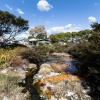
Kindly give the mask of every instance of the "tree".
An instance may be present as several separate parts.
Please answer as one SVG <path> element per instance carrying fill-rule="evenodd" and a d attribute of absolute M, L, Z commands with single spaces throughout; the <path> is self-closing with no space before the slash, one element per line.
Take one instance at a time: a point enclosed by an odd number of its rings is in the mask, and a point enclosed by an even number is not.
<path fill-rule="evenodd" d="M 30 30 L 30 34 L 31 34 L 35 37 L 41 39 L 46 39 L 47 38 L 47 34 L 43 25 L 38 25 L 40 26 L 37 26 L 33 28 Z"/>
<path fill-rule="evenodd" d="M 69 32 L 65 32 L 67 33 L 60 32 L 62 33 L 52 34 L 48 37 L 51 39 L 52 43 L 65 42 L 67 42 L 70 37 L 71 39 L 71 33 Z"/>
<path fill-rule="evenodd" d="M 6 11 L 1 11 L 0 9 L 0 36 L 2 36 L 2 37 L 6 35 L 7 34 L 9 34 L 8 41 L 11 40 L 17 35 L 21 33 L 26 31 L 27 29 L 28 31 L 29 26 L 28 25 L 28 21 L 20 17 L 16 17 L 16 16 Z"/>
<path fill-rule="evenodd" d="M 29 36 L 28 39 L 30 39 L 35 38 L 33 36 Z"/>
<path fill-rule="evenodd" d="M 52 43 L 58 43 L 60 41 L 60 37 L 59 39 L 56 34 L 51 34 L 53 35 L 49 35 L 51 36 L 49 37 Z"/>
<path fill-rule="evenodd" d="M 92 30 L 96 32 L 98 32 L 99 31 L 100 33 L 100 25 L 97 21 L 96 23 L 92 23 L 91 26 Z"/>

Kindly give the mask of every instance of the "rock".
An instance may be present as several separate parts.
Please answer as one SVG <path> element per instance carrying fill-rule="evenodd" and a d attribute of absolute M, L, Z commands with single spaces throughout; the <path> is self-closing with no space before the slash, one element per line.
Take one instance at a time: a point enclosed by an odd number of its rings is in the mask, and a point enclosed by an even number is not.
<path fill-rule="evenodd" d="M 43 75 L 41 79 L 40 80 L 38 86 L 39 84 L 39 89 L 41 90 L 43 94 L 48 96 L 49 99 L 50 97 L 52 98 L 48 100 L 57 100 L 55 99 L 59 98 L 59 100 L 70 100 L 68 99 L 73 100 L 78 100 L 80 98 L 87 98 L 85 99 L 81 99 L 84 100 L 92 100 L 90 99 L 86 99 L 90 97 L 86 94 L 87 93 L 82 90 L 84 90 L 82 86 L 81 87 L 81 82 L 80 78 L 79 78 L 76 76 L 70 74 L 66 74 L 60 73 L 61 74 L 56 74 L 53 72 L 51 73 L 54 73 L 50 75 L 52 76 L 47 76 L 49 75 L 45 74 L 46 75 L 44 79 L 43 77 L 44 77 Z M 56 96 L 53 96 L 54 95 Z"/>
<path fill-rule="evenodd" d="M 30 69 L 37 69 L 37 65 L 32 63 L 30 63 L 28 67 Z"/>
<path fill-rule="evenodd" d="M 27 59 L 23 59 L 21 62 L 21 65 L 24 70 L 26 70 L 28 68 L 29 62 Z"/>
<path fill-rule="evenodd" d="M 4 96 L 2 100 L 10 100 L 8 97 Z"/>
<path fill-rule="evenodd" d="M 38 73 L 39 74 L 46 75 L 51 73 L 52 72 L 52 68 L 51 68 L 50 64 L 42 64 L 40 67 L 40 69 Z"/>
<path fill-rule="evenodd" d="M 50 68 L 42 68 L 39 70 L 39 74 L 44 74 L 45 75 L 50 74 L 51 70 Z"/>
<path fill-rule="evenodd" d="M 3 69 L 1 72 L 1 73 L 6 74 L 8 71 L 8 69 Z"/>
<path fill-rule="evenodd" d="M 53 96 L 51 96 L 50 100 L 59 100 Z"/>
<path fill-rule="evenodd" d="M 55 53 L 53 54 L 55 58 L 54 58 L 48 62 L 43 64 L 40 66 L 40 70 L 38 72 L 35 76 L 34 79 L 34 84 L 39 87 L 37 88 L 42 92 L 40 93 L 44 95 L 48 98 L 45 100 L 59 100 L 57 99 L 62 100 L 91 100 L 90 96 L 87 95 L 87 90 L 86 92 L 84 88 L 83 88 L 81 84 L 82 80 L 78 76 L 71 74 L 67 72 L 66 73 L 66 68 L 68 68 L 68 66 L 69 62 L 67 65 L 66 61 L 68 62 L 71 58 L 70 59 L 70 55 L 63 53 Z M 60 59 L 57 59 L 56 57 L 59 56 L 58 58 Z"/>
<path fill-rule="evenodd" d="M 75 93 L 71 91 L 67 91 L 67 96 L 71 96 L 75 94 Z"/>
<path fill-rule="evenodd" d="M 45 63 L 41 65 L 40 68 L 51 68 L 51 65 L 46 63 Z"/>
<path fill-rule="evenodd" d="M 70 57 L 72 56 L 66 53 L 53 53 L 52 55 L 56 56 L 65 57 Z"/>
<path fill-rule="evenodd" d="M 67 65 L 65 64 L 60 64 L 52 63 L 50 64 L 52 68 L 54 71 L 59 73 L 64 72 L 65 68 L 66 70 Z"/>

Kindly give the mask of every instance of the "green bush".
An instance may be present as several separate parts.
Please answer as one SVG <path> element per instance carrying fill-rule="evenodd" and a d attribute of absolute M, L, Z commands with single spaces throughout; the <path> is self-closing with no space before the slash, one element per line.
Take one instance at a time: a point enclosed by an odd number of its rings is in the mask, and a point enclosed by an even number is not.
<path fill-rule="evenodd" d="M 67 53 L 67 45 L 62 46 L 62 45 L 55 43 L 57 44 L 53 44 L 54 48 L 56 53 Z"/>

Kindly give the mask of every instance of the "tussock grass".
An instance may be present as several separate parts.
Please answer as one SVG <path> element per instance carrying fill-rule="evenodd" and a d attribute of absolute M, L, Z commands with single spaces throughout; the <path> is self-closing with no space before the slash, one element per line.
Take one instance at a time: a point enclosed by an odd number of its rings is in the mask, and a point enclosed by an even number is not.
<path fill-rule="evenodd" d="M 10 76 L 6 76 L 8 75 L 2 74 L 0 72 L 0 100 L 3 100 L 1 99 L 5 96 L 9 98 L 9 100 L 30 100 L 28 99 L 30 96 L 29 92 L 28 92 L 24 94 L 23 95 L 22 91 L 24 88 L 23 87 L 19 87 L 18 82 L 19 79 L 16 77 Z"/>
<path fill-rule="evenodd" d="M 7 49 L 1 48 L 0 49 L 0 68 L 5 68 L 10 66 L 14 67 L 20 64 L 21 58 L 18 54 L 18 52 L 25 49 L 26 48 L 18 47 L 13 49 L 9 48 L 5 48 Z"/>

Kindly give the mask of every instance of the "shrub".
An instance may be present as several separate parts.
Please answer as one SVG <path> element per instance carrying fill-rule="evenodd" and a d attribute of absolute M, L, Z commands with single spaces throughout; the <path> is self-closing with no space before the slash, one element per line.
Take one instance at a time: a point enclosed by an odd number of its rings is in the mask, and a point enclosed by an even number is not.
<path fill-rule="evenodd" d="M 19 66 L 22 59 L 21 58 L 18 54 L 19 51 L 22 51 L 26 48 L 20 47 L 18 47 L 13 49 L 6 47 L 8 48 L 3 49 L 2 47 L 0 50 L 0 68 L 2 68 L 12 66 L 12 67 Z"/>
<path fill-rule="evenodd" d="M 97 74 L 97 73 L 100 74 L 100 33 L 95 33 L 95 35 L 94 33 L 90 39 L 89 37 L 89 42 L 83 42 L 79 44 L 77 44 L 74 48 L 70 48 L 72 49 L 70 50 L 72 55 L 76 58 L 80 60 L 81 66 L 80 67 L 80 71 L 81 75 L 88 77 L 88 75 Z"/>
<path fill-rule="evenodd" d="M 56 44 L 53 45 L 56 53 L 67 53 L 67 45 L 63 46 L 61 46 L 61 45 L 56 43 Z"/>
<path fill-rule="evenodd" d="M 27 48 L 19 53 L 22 57 L 23 59 L 27 59 L 31 62 L 35 63 L 40 62 L 47 56 L 48 51 L 46 47 L 44 46 L 37 46 L 39 47 L 34 46 L 33 48 Z"/>

